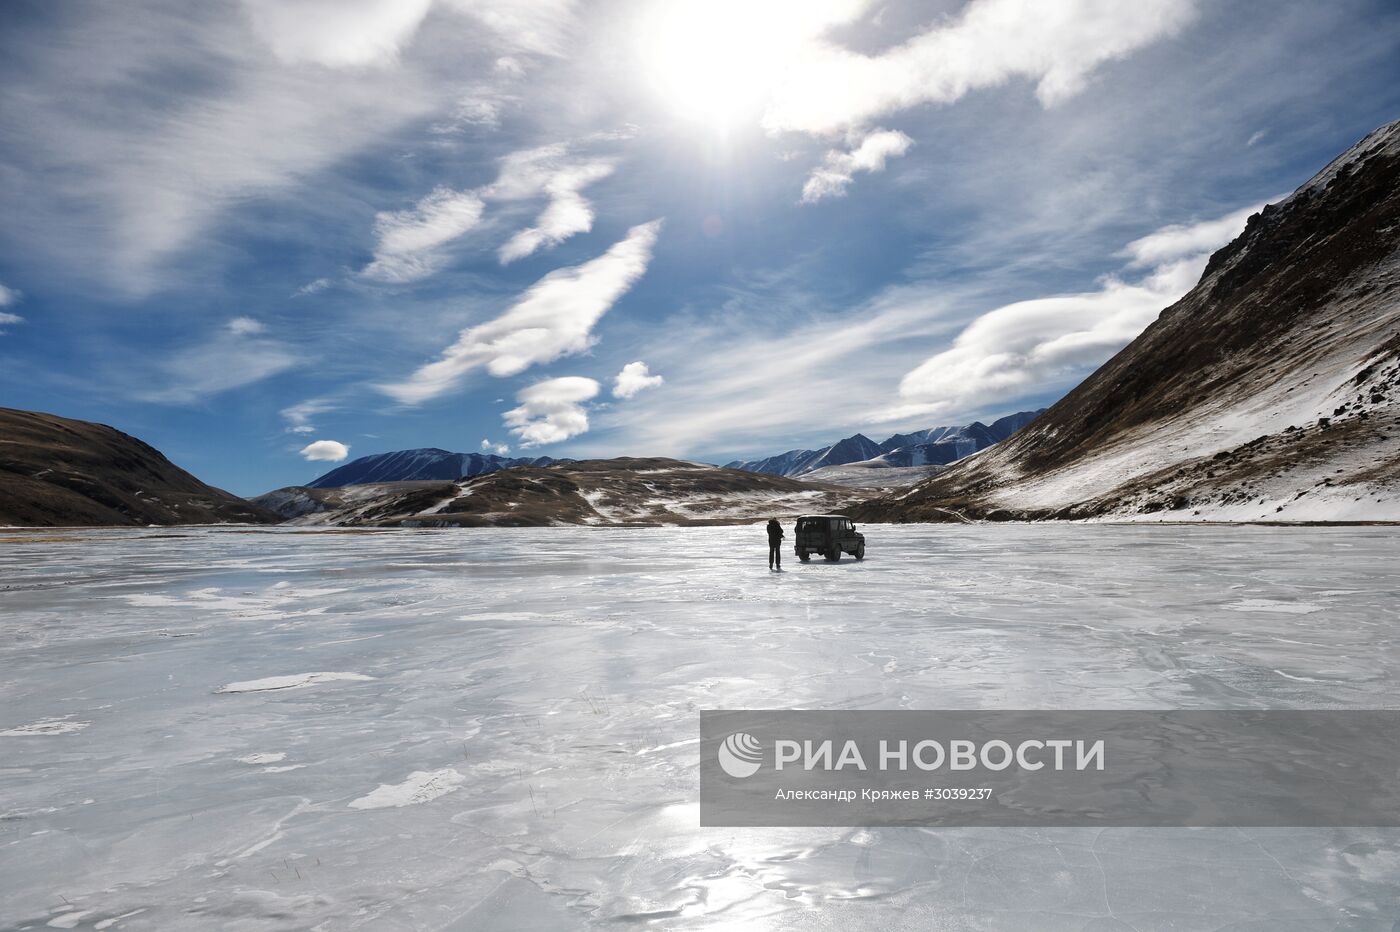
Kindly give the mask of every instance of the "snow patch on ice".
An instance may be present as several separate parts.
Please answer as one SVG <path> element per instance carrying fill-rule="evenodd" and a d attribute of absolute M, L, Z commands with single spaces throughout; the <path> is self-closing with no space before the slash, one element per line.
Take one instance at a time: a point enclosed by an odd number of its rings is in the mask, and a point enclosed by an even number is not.
<path fill-rule="evenodd" d="M 270 764 L 279 762 L 285 759 L 285 753 L 277 752 L 265 752 L 261 753 L 256 753 L 236 759 L 242 763 L 255 765 L 260 764 Z"/>
<path fill-rule="evenodd" d="M 271 677 L 249 681 L 244 681 L 227 684 L 216 690 L 217 693 L 236 693 L 296 689 L 331 681 L 367 681 L 375 677 L 356 673 L 338 672 L 312 672 L 308 673 Z"/>
<path fill-rule="evenodd" d="M 406 780 L 398 784 L 382 784 L 372 792 L 350 802 L 347 807 L 355 809 L 395 808 L 425 803 L 457 790 L 465 780 L 464 776 L 451 767 L 431 772 L 419 771 L 410 774 Z"/>
<path fill-rule="evenodd" d="M 66 718 L 52 718 L 0 731 L 0 736 L 14 737 L 23 736 L 48 736 L 69 734 L 80 731 L 92 724 L 86 721 L 73 721 Z"/>
<path fill-rule="evenodd" d="M 1267 612 L 1297 614 L 1309 614 L 1324 610 L 1324 606 L 1303 602 L 1292 602 L 1262 598 L 1260 599 L 1247 599 L 1240 602 L 1224 606 L 1226 610 L 1241 612 Z"/>

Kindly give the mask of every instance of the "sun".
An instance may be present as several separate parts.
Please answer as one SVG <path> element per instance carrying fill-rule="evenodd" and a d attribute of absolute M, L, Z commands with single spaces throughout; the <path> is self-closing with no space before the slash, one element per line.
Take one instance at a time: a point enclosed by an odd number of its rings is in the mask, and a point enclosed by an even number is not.
<path fill-rule="evenodd" d="M 642 66 L 640 78 L 666 108 L 680 118 L 722 129 L 759 116 L 768 100 L 785 80 L 808 44 L 826 27 L 849 16 L 860 3 L 776 0 L 654 0 L 645 4 L 635 34 Z"/>

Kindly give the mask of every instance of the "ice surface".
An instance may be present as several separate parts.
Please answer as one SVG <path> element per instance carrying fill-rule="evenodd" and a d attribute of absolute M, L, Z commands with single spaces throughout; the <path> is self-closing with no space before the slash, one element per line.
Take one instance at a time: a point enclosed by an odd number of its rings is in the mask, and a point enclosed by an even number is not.
<path fill-rule="evenodd" d="M 1400 913 L 1400 831 L 1349 829 L 700 829 L 696 823 L 699 708 L 1147 708 L 1394 707 L 1400 674 L 1397 529 L 1060 525 L 868 526 L 869 558 L 800 564 L 769 574 L 763 527 L 623 529 L 581 528 L 388 531 L 229 529 L 4 533 L 0 559 L 0 928 L 225 929 L 556 929 L 624 925 L 676 929 L 1393 930 Z M 219 692 L 222 687 L 308 673 L 341 670 L 372 678 L 249 692 Z"/>

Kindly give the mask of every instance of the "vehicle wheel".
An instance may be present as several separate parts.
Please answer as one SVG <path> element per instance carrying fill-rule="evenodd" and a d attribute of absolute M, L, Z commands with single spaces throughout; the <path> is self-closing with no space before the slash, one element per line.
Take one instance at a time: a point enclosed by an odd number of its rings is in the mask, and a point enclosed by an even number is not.
<path fill-rule="evenodd" d="M 810 559 L 810 555 L 807 551 L 803 550 L 797 551 L 797 555 L 800 561 L 804 562 L 808 562 Z"/>
<path fill-rule="evenodd" d="M 857 548 L 854 555 L 857 560 L 863 560 L 865 553 L 864 541 L 857 545 Z"/>
<path fill-rule="evenodd" d="M 839 546 L 832 549 L 827 555 L 827 559 L 834 562 L 838 562 L 841 558 L 842 551 Z"/>

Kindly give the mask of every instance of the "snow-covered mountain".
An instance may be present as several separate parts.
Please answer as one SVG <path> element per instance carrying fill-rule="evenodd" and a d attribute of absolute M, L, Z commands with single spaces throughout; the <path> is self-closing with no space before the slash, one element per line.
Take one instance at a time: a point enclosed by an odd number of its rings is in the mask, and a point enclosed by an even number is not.
<path fill-rule="evenodd" d="M 1400 520 L 1400 125 L 1399 120 L 1371 133 L 1287 198 L 1251 217 L 1243 234 L 1212 256 L 1198 284 L 1122 351 L 1015 437 L 910 489 L 868 503 L 858 513 L 870 520 L 946 520 L 954 517 L 1329 521 Z"/>
<path fill-rule="evenodd" d="M 488 473 L 516 466 L 543 466 L 556 462 L 551 457 L 519 458 L 503 457 L 495 454 L 457 453 L 435 448 L 421 448 L 362 456 L 307 483 L 305 488 L 333 488 L 370 483 L 428 480 L 454 480 Z"/>
<path fill-rule="evenodd" d="M 747 471 L 794 477 L 829 467 L 868 462 L 875 468 L 944 465 L 954 462 L 1003 440 L 1035 418 L 1041 411 L 1021 412 L 998 419 L 991 426 L 976 422 L 967 425 L 934 427 L 911 433 L 895 434 L 878 444 L 859 433 L 818 450 L 793 450 L 758 460 L 729 462 L 725 467 Z"/>

